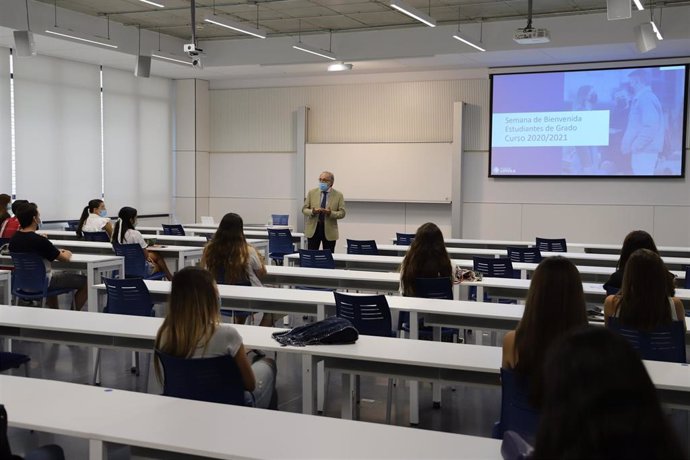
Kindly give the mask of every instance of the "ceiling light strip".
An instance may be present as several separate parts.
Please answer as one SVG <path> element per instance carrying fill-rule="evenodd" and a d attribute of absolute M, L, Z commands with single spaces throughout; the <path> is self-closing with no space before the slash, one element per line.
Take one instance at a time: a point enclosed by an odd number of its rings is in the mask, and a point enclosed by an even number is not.
<path fill-rule="evenodd" d="M 406 4 L 400 0 L 390 0 L 390 6 L 395 9 L 425 24 L 430 27 L 436 27 L 436 20 L 431 17 L 412 7 Z"/>
<path fill-rule="evenodd" d="M 95 38 L 85 38 L 87 37 L 77 35 L 70 31 L 64 31 L 57 29 L 47 29 L 45 32 L 49 34 L 59 36 L 61 37 L 79 41 L 116 49 L 118 48 L 118 46 L 107 42 L 104 38 L 103 41 L 98 40 L 94 37 Z"/>
<path fill-rule="evenodd" d="M 638 10 L 639 11 L 644 10 L 644 7 L 641 1 L 642 0 L 633 0 L 633 1 L 635 5 Z"/>
<path fill-rule="evenodd" d="M 150 0 L 140 0 L 141 2 L 160 8 L 164 8 L 165 6 L 161 4 L 154 2 Z"/>
<path fill-rule="evenodd" d="M 302 43 L 294 44 L 293 48 L 298 50 L 312 54 L 321 57 L 331 60 L 336 60 L 336 56 L 327 51 L 316 48 L 311 47 Z"/>
<path fill-rule="evenodd" d="M 461 35 L 453 35 L 453 38 L 474 48 L 482 52 L 483 52 L 487 51 L 483 48 L 460 36 Z"/>
<path fill-rule="evenodd" d="M 230 29 L 262 39 L 266 39 L 267 33 L 265 30 L 251 27 L 244 24 L 240 23 L 224 18 L 222 18 L 216 15 L 207 15 L 204 20 L 209 23 L 222 27 Z"/>
<path fill-rule="evenodd" d="M 651 20 L 650 23 L 654 32 L 656 35 L 658 40 L 663 40 L 663 36 L 661 35 L 660 30 L 657 26 L 653 20 Z"/>
<path fill-rule="evenodd" d="M 182 58 L 178 58 L 154 52 L 151 55 L 152 58 L 162 59 L 163 60 L 175 62 L 181 64 L 192 66 L 192 63 L 189 61 L 187 61 Z"/>

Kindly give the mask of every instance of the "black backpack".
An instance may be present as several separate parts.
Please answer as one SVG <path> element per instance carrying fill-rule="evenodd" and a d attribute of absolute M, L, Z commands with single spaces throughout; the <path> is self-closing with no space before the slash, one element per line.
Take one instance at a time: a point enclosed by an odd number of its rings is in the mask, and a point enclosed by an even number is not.
<path fill-rule="evenodd" d="M 352 324 L 346 319 L 333 316 L 320 321 L 296 327 L 291 330 L 273 333 L 271 336 L 283 346 L 291 345 L 296 346 L 327 344 L 348 344 L 355 343 L 358 338 L 358 332 Z"/>

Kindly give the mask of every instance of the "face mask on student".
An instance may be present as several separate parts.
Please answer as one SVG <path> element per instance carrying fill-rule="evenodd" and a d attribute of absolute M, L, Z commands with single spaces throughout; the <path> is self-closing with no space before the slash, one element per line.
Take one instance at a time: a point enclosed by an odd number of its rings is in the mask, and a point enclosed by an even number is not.
<path fill-rule="evenodd" d="M 319 186 L 320 191 L 324 192 L 328 190 L 329 186 L 329 184 L 327 183 L 321 182 L 320 181 Z"/>
<path fill-rule="evenodd" d="M 107 210 L 103 210 L 99 211 L 99 216 L 102 217 L 107 217 Z"/>

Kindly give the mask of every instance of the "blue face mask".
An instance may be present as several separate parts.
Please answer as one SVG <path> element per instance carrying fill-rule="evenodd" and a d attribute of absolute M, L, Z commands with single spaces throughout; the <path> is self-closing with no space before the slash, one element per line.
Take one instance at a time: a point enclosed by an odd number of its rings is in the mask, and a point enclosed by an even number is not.
<path fill-rule="evenodd" d="M 328 190 L 329 186 L 329 184 L 327 183 L 321 182 L 320 181 L 319 186 L 320 191 L 324 192 Z"/>
<path fill-rule="evenodd" d="M 98 213 L 100 217 L 107 217 L 107 210 L 100 210 L 102 211 L 98 211 L 100 212 Z"/>

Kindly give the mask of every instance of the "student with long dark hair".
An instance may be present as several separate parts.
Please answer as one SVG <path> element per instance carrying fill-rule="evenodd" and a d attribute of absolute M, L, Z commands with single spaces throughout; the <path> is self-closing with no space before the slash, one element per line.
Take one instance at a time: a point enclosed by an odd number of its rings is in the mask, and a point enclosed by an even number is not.
<path fill-rule="evenodd" d="M 652 237 L 648 232 L 641 230 L 635 230 L 626 235 L 621 250 L 620 256 L 616 267 L 616 271 L 611 275 L 604 285 L 607 292 L 611 292 L 621 288 L 625 266 L 632 253 L 639 249 L 647 249 L 659 255 L 658 250 Z M 667 274 L 667 285 L 671 296 L 674 289 L 674 277 L 669 271 Z"/>
<path fill-rule="evenodd" d="M 452 277 L 452 267 L 441 230 L 433 223 L 428 222 L 420 226 L 417 231 L 411 245 L 404 258 L 401 267 L 400 291 L 405 296 L 415 296 L 415 278 Z"/>
<path fill-rule="evenodd" d="M 623 338 L 606 329 L 598 327 L 587 327 L 572 331 L 552 347 L 546 359 L 544 370 L 544 391 L 542 409 L 533 460 L 551 459 L 678 460 L 686 458 L 679 442 L 661 409 L 656 390 L 637 353 Z"/>
<path fill-rule="evenodd" d="M 207 268 L 218 282 L 222 284 L 256 286 L 262 286 L 260 278 L 266 275 L 266 269 L 262 258 L 252 246 L 247 243 L 243 230 L 243 220 L 238 214 L 230 213 L 224 215 L 217 229 L 212 238 L 207 244 L 202 255 L 201 266 Z M 261 326 L 272 326 L 274 322 L 273 314 L 265 313 L 260 323 Z M 235 322 L 244 322 L 248 315 L 235 311 L 234 316 Z"/>
<path fill-rule="evenodd" d="M 149 274 L 163 272 L 168 280 L 172 280 L 172 275 L 168 268 L 164 258 L 157 253 L 146 249 L 149 247 L 147 243 L 140 232 L 136 230 L 137 214 L 137 209 L 130 207 L 123 207 L 119 211 L 112 238 L 111 240 L 113 244 L 139 244 L 144 252 L 147 261 Z"/>
<path fill-rule="evenodd" d="M 99 232 L 104 231 L 108 234 L 108 238 L 112 238 L 113 228 L 109 218 L 107 216 L 107 210 L 104 201 L 99 199 L 94 199 L 89 201 L 88 205 L 83 209 L 76 232 L 77 236 L 82 237 L 84 232 Z"/>
<path fill-rule="evenodd" d="M 529 384 L 531 401 L 536 409 L 540 404 L 539 397 L 543 383 L 542 371 L 546 353 L 555 341 L 571 329 L 587 324 L 586 307 L 581 278 L 577 268 L 566 258 L 558 256 L 546 258 L 541 262 L 533 273 L 525 304 L 523 315 L 515 331 L 508 332 L 504 337 L 502 367 L 512 369 L 518 374 L 526 378 Z"/>
<path fill-rule="evenodd" d="M 225 355 L 232 355 L 239 369 L 246 392 L 252 392 L 256 407 L 267 408 L 275 405 L 274 395 L 275 389 L 276 368 L 273 359 L 261 358 L 251 364 L 247 356 L 240 334 L 232 325 L 221 323 L 217 286 L 210 272 L 197 267 L 185 267 L 173 276 L 168 313 L 157 334 L 155 348 L 169 355 L 182 358 L 207 358 Z M 160 363 L 156 358 L 155 371 L 161 381 Z M 248 402 L 252 399 L 251 395 L 247 395 Z"/>
<path fill-rule="evenodd" d="M 625 266 L 622 287 L 618 294 L 606 297 L 604 306 L 605 320 L 607 324 L 610 317 L 618 317 L 621 325 L 644 331 L 649 331 L 661 326 L 668 325 L 672 321 L 684 321 L 685 315 L 684 307 L 681 301 L 674 296 L 674 290 L 669 293 L 668 280 L 668 270 L 659 256 L 651 250 L 645 249 L 638 249 L 630 255 Z"/>

